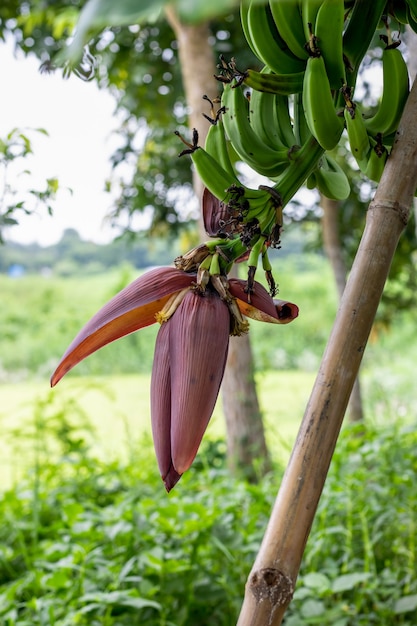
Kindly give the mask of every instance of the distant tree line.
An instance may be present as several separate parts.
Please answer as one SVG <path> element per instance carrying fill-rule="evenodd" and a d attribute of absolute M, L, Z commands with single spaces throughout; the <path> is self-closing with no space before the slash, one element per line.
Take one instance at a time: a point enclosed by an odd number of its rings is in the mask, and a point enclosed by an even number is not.
<path fill-rule="evenodd" d="M 105 245 L 83 240 L 75 229 L 66 229 L 58 243 L 45 247 L 35 243 L 26 245 L 12 242 L 0 247 L 0 273 L 10 273 L 11 268 L 20 268 L 22 272 L 35 273 L 50 271 L 56 274 L 69 275 L 82 271 L 84 273 L 98 273 L 125 263 L 139 269 L 155 265 L 169 265 L 180 252 L 181 244 L 179 239 L 166 240 L 144 237 L 117 239 Z"/>

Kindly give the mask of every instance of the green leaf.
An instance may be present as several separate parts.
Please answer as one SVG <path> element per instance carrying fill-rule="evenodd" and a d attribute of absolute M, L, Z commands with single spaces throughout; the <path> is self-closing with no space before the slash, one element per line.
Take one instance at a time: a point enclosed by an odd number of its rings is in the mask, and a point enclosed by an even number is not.
<path fill-rule="evenodd" d="M 412 595 L 404 596 L 399 599 L 395 604 L 394 613 L 397 614 L 413 611 L 417 609 L 417 593 Z"/>
<path fill-rule="evenodd" d="M 325 575 L 321 573 L 317 572 L 312 572 L 307 574 L 303 578 L 303 584 L 307 587 L 320 591 L 330 590 L 331 586 L 329 578 Z"/>
<path fill-rule="evenodd" d="M 61 66 L 68 62 L 72 65 L 78 64 L 82 57 L 84 47 L 92 37 L 106 28 L 111 27 L 153 22 L 160 17 L 165 5 L 170 1 L 168 0 L 121 0 L 117 3 L 111 0 L 88 0 L 81 11 L 75 30 L 74 38 L 69 47 L 59 53 L 54 60 L 56 65 Z M 177 0 L 172 3 L 175 7 L 181 20 L 185 22 L 197 24 L 229 13 L 240 4 L 238 0 L 213 0 L 209 2 L 205 0 Z"/>
<path fill-rule="evenodd" d="M 334 593 L 338 593 L 350 590 L 354 588 L 357 585 L 368 580 L 372 575 L 371 573 L 367 572 L 357 572 L 359 573 L 354 573 L 340 576 L 333 581 L 332 589 Z"/>
<path fill-rule="evenodd" d="M 81 12 L 77 23 L 73 41 L 68 48 L 60 52 L 54 60 L 57 65 L 61 65 L 68 61 L 72 64 L 78 63 L 83 53 L 83 48 L 93 36 L 107 27 L 126 26 L 143 22 L 152 22 L 158 17 L 167 0 L 143 0 L 139 3 L 135 0 L 122 0 L 116 3 L 111 0 L 88 0 Z"/>
<path fill-rule="evenodd" d="M 212 0 L 208 2 L 205 0 L 177 0 L 176 5 L 179 16 L 184 22 L 193 23 L 199 23 L 221 16 L 227 15 L 240 4 L 238 0 Z"/>
<path fill-rule="evenodd" d="M 322 615 L 325 611 L 325 607 L 323 602 L 312 599 L 310 599 L 302 604 L 301 611 L 302 615 L 309 618 L 316 617 Z"/>

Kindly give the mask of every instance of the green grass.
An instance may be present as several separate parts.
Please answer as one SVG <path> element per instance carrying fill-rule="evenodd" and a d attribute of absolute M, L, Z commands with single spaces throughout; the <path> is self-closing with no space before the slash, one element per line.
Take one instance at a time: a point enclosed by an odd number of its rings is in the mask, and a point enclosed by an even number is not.
<path fill-rule="evenodd" d="M 33 425 L 37 414 L 44 416 L 64 409 L 69 417 L 73 414 L 74 422 L 91 424 L 94 430 L 91 441 L 94 452 L 106 460 L 122 459 L 132 453 L 132 442 L 137 442 L 145 434 L 151 435 L 149 398 L 150 376 L 143 374 L 107 377 L 69 377 L 50 391 L 47 381 L 11 383 L 0 385 L 2 404 L 0 412 L 0 425 L 2 433 L 0 444 L 0 473 L 2 485 L 7 486 L 23 475 L 24 470 L 31 461 L 30 447 L 34 436 Z M 268 441 L 275 459 L 280 463 L 286 463 L 299 426 L 314 378 L 311 372 L 264 372 L 257 376 L 260 403 L 264 418 Z M 224 421 L 220 396 L 206 435 L 214 439 L 224 436 Z M 29 434 L 29 451 L 22 457 L 22 450 L 25 446 L 25 434 Z M 20 435 L 17 439 L 12 433 Z M 80 415 L 79 408 L 85 413 Z"/>

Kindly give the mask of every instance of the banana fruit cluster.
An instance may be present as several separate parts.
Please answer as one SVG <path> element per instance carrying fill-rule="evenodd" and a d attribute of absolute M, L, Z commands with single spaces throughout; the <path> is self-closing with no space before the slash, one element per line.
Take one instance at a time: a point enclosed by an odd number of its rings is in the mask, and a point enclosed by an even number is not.
<path fill-rule="evenodd" d="M 408 23 L 417 30 L 417 0 L 265 0 L 242 0 L 240 7 L 241 24 L 248 45 L 259 60 L 260 69 L 239 69 L 237 61 L 220 58 L 218 79 L 223 87 L 217 108 L 211 103 L 209 132 L 204 146 L 199 146 L 197 134 L 182 153 L 190 154 L 194 165 L 213 201 L 207 202 L 205 210 L 209 233 L 223 253 L 220 257 L 220 271 L 227 271 L 233 261 L 249 255 L 249 264 L 255 263 L 254 255 L 260 253 L 264 262 L 268 246 L 279 246 L 283 209 L 302 185 L 317 189 L 329 198 L 343 200 L 349 196 L 350 187 L 341 156 L 337 157 L 337 147 L 347 137 L 351 153 L 360 171 L 371 180 L 378 182 L 382 174 L 409 91 L 409 78 L 406 64 L 400 48 L 399 36 L 392 37 L 391 25 Z M 358 72 L 365 55 L 376 34 L 381 40 L 382 94 L 374 108 L 366 107 L 354 97 Z M 242 183 L 236 164 L 239 160 L 271 182 L 253 190 Z"/>

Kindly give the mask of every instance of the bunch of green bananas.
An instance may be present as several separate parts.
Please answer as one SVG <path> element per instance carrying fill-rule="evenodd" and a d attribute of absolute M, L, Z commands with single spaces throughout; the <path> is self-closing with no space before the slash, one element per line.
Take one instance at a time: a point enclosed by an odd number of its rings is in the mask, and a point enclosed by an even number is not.
<path fill-rule="evenodd" d="M 260 249 L 264 260 L 266 247 L 279 245 L 283 209 L 302 185 L 317 189 L 327 197 L 342 200 L 349 196 L 350 185 L 343 166 L 336 159 L 336 149 L 346 130 L 351 152 L 361 172 L 374 182 L 380 180 L 409 91 L 409 79 L 406 65 L 397 40 L 391 36 L 390 21 L 417 23 L 417 0 L 264 0 L 242 0 L 240 8 L 242 27 L 249 46 L 259 60 L 262 70 L 238 69 L 236 60 L 220 58 L 218 79 L 224 85 L 217 112 L 212 102 L 210 115 L 206 116 L 211 124 L 204 147 L 198 145 L 197 134 L 183 152 L 190 154 L 195 167 L 207 189 L 219 202 L 209 204 L 211 212 L 221 205 L 221 218 L 211 215 L 206 218 L 216 245 L 223 251 L 223 269 L 227 271 L 229 264 L 250 251 L 250 264 Z M 353 99 L 359 68 L 377 32 L 382 42 L 383 91 L 376 108 L 367 109 Z M 270 181 L 270 185 L 252 189 L 242 184 L 236 165 L 237 160 L 243 162 Z"/>

